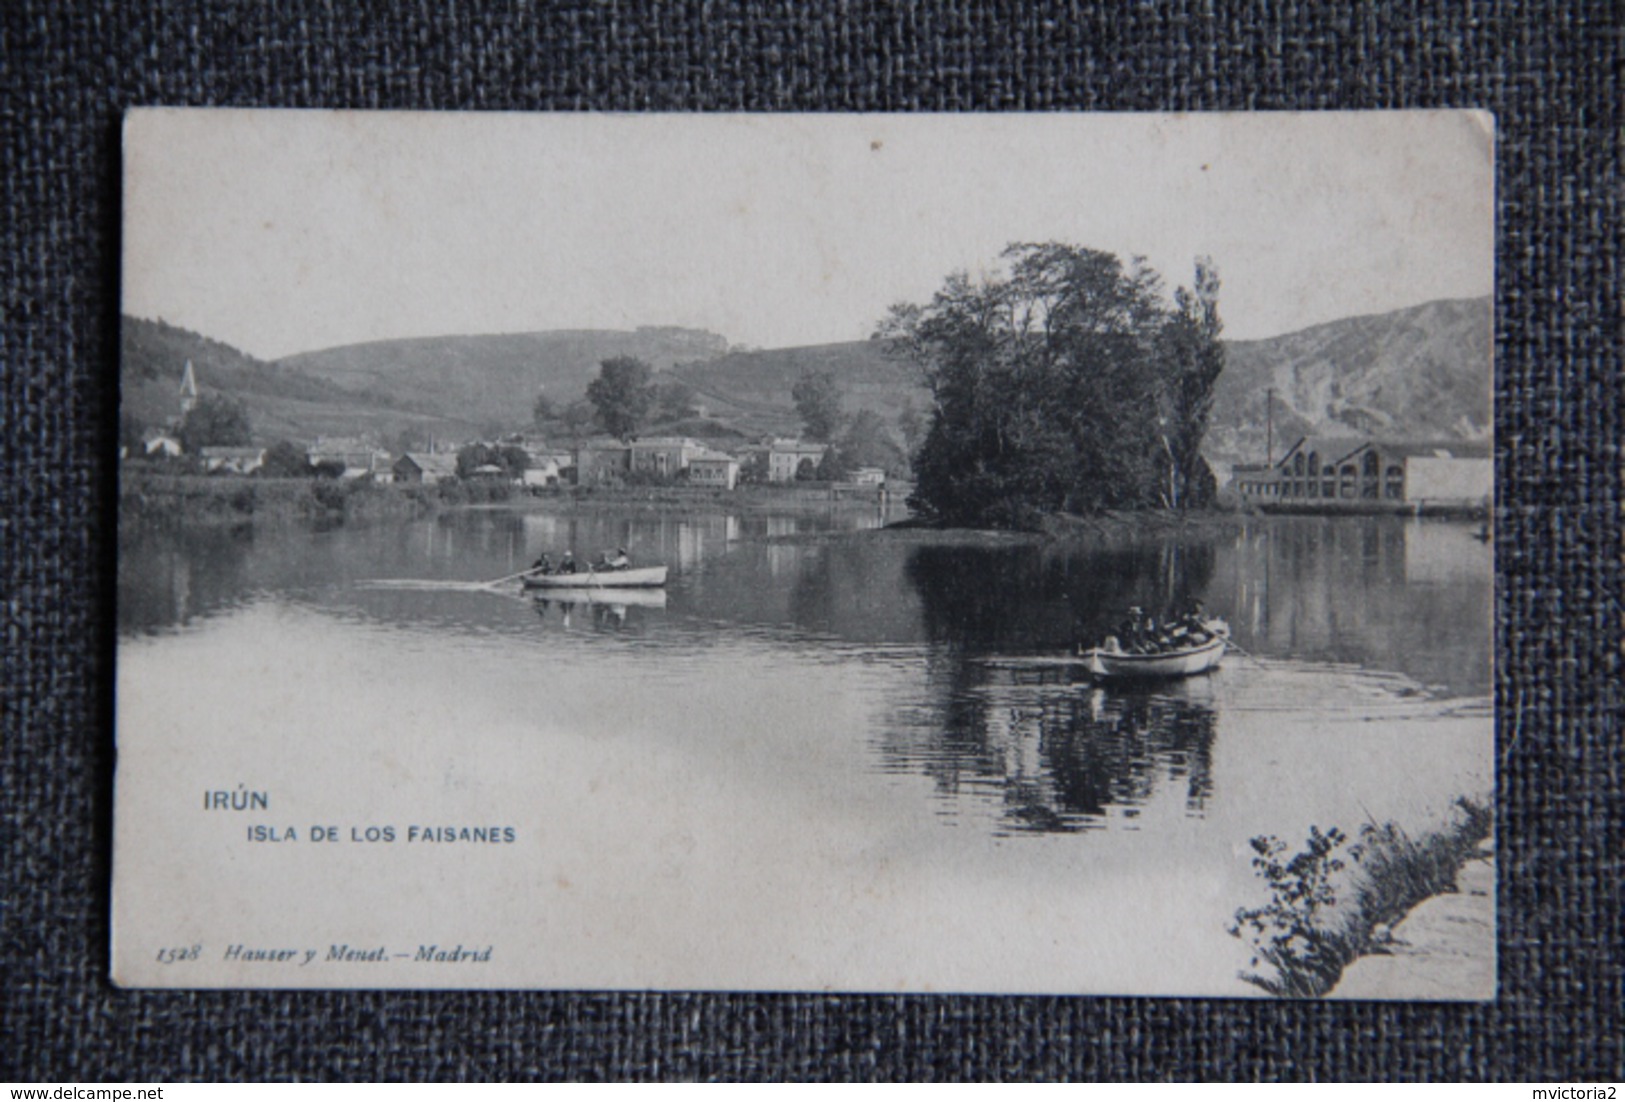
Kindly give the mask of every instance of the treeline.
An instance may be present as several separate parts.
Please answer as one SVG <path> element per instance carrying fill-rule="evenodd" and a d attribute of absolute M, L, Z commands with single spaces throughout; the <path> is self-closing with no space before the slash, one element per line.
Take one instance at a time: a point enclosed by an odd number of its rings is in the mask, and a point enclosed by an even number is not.
<path fill-rule="evenodd" d="M 1111 253 L 1058 243 L 1011 245 L 1002 255 L 1006 271 L 977 281 L 962 273 L 951 275 L 929 303 L 895 305 L 876 333 L 892 353 L 920 366 L 934 401 L 927 429 L 914 459 L 916 490 L 912 505 L 927 516 L 951 525 L 1032 528 L 1054 513 L 1092 514 L 1115 509 L 1194 508 L 1211 502 L 1215 479 L 1200 451 L 1217 379 L 1225 364 L 1217 302 L 1220 281 L 1210 261 L 1198 260 L 1193 285 L 1167 296 L 1160 276 L 1137 259 L 1127 264 Z"/>

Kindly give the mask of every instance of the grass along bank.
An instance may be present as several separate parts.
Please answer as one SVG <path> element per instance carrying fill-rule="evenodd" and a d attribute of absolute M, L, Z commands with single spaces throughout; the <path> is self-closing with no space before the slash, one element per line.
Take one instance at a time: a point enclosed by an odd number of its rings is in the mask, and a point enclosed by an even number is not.
<path fill-rule="evenodd" d="M 1242 978 L 1277 997 L 1314 998 L 1331 993 L 1349 965 L 1363 956 L 1388 952 L 1394 926 L 1429 898 L 1458 891 L 1458 879 L 1468 862 L 1489 857 L 1486 845 L 1494 829 L 1490 800 L 1457 799 L 1450 824 L 1415 840 L 1394 822 L 1361 826 L 1357 843 L 1336 826 L 1324 832 L 1313 827 L 1303 849 L 1288 857 L 1286 843 L 1270 835 L 1252 838 L 1253 867 L 1270 888 L 1271 900 L 1263 906 L 1238 910 L 1229 932 L 1253 945 L 1252 971 L 1242 973 Z M 1493 956 L 1493 936 L 1486 949 Z"/>
<path fill-rule="evenodd" d="M 121 474 L 119 488 L 119 522 L 122 529 L 195 527 L 222 528 L 348 522 L 416 516 L 439 506 L 434 493 L 421 487 L 385 485 L 312 478 L 265 478 L 223 475 L 212 476 L 125 470 Z"/>

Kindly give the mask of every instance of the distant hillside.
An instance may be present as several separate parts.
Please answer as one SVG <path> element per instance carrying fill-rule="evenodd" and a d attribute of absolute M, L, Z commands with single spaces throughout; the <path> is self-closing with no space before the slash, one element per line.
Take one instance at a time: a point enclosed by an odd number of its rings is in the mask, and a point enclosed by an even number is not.
<path fill-rule="evenodd" d="M 1385 314 L 1350 318 L 1263 340 L 1226 342 L 1227 365 L 1218 382 L 1205 452 L 1221 467 L 1265 457 L 1265 393 L 1274 387 L 1276 451 L 1309 430 L 1433 439 L 1486 437 L 1491 420 L 1492 308 L 1489 298 L 1433 302 Z M 907 402 L 923 414 L 930 408 L 930 397 L 912 366 L 887 358 L 879 342 L 870 341 L 734 354 L 674 370 L 707 402 L 708 412 L 756 431 L 795 431 L 799 423 L 789 391 L 804 371 L 829 371 L 840 382 L 847 410 L 873 409 L 890 424 Z"/>
<path fill-rule="evenodd" d="M 653 428 L 715 438 L 799 432 L 791 389 L 803 373 L 824 371 L 837 378 L 846 411 L 873 410 L 891 428 L 906 405 L 926 415 L 930 398 L 913 366 L 888 358 L 879 342 L 867 341 L 730 353 L 723 338 L 698 329 L 644 328 L 633 331 L 583 330 L 379 341 L 308 353 L 265 364 L 225 345 L 163 323 L 124 320 L 122 373 L 125 407 L 150 424 L 175 415 L 181 368 L 191 358 L 202 386 L 231 392 L 246 402 L 262 439 L 376 432 L 386 441 L 408 427 L 456 440 L 528 425 L 533 398 L 541 386 L 560 405 L 581 396 L 604 358 L 633 355 L 689 385 L 705 417 Z M 1231 464 L 1265 457 L 1265 392 L 1274 387 L 1276 452 L 1309 430 L 1422 438 L 1484 438 L 1490 429 L 1491 302 L 1485 299 L 1434 302 L 1386 314 L 1349 318 L 1266 340 L 1226 342 L 1227 365 L 1217 385 L 1206 450 L 1223 474 Z"/>
<path fill-rule="evenodd" d="M 822 345 L 735 353 L 705 362 L 685 364 L 674 368 L 671 374 L 688 384 L 711 416 L 730 420 L 751 434 L 796 432 L 801 427 L 791 392 L 797 380 L 805 373 L 827 372 L 835 377 L 840 386 L 846 411 L 873 410 L 891 425 L 907 403 L 923 414 L 929 407 L 929 395 L 913 366 L 888 358 L 879 342 L 861 341 Z"/>
<path fill-rule="evenodd" d="M 1205 452 L 1218 464 L 1263 461 L 1266 442 L 1266 395 L 1274 389 L 1275 454 L 1310 429 L 1347 436 L 1367 434 L 1417 438 L 1485 438 L 1490 431 L 1493 349 L 1491 300 L 1481 299 L 1436 301 L 1384 314 L 1348 318 L 1265 340 L 1226 342 L 1227 364 L 1218 382 Z"/>
<path fill-rule="evenodd" d="M 121 318 L 120 386 L 122 411 L 148 426 L 166 425 L 179 414 L 179 390 L 186 361 L 191 361 L 201 390 L 227 393 L 247 406 L 256 437 L 264 443 L 282 438 L 305 440 L 318 436 L 344 436 L 372 432 L 387 440 L 406 428 L 455 438 L 474 434 L 474 426 L 382 391 L 356 393 L 299 369 L 258 360 L 224 343 L 167 323 L 128 317 Z"/>
<path fill-rule="evenodd" d="M 391 395 L 397 402 L 475 423 L 519 426 L 529 421 L 531 404 L 541 387 L 559 403 L 581 398 L 603 359 L 633 355 L 661 371 L 680 361 L 710 358 L 727 352 L 727 340 L 707 331 L 664 327 L 645 327 L 632 331 L 602 330 L 563 330 L 531 333 L 417 338 L 368 342 L 295 355 L 277 361 L 277 366 L 325 379 L 349 391 Z"/>

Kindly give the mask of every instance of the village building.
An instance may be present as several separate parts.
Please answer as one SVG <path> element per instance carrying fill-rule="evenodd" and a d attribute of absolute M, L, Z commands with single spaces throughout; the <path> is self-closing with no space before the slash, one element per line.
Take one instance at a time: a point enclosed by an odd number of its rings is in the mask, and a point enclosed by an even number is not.
<path fill-rule="evenodd" d="M 179 438 L 169 432 L 161 430 L 148 430 L 143 437 L 142 451 L 146 457 L 171 458 L 179 457 L 183 452 L 183 446 Z"/>
<path fill-rule="evenodd" d="M 403 454 L 391 467 L 394 481 L 403 483 L 432 485 L 457 479 L 456 459 L 454 455 L 439 453 L 414 453 Z"/>
<path fill-rule="evenodd" d="M 575 476 L 578 485 L 599 485 L 620 481 L 630 469 L 631 447 L 615 438 L 602 437 L 583 442 L 575 450 L 574 458 Z"/>
<path fill-rule="evenodd" d="M 667 478 L 674 477 L 687 468 L 692 458 L 706 451 L 703 445 L 688 437 L 653 437 L 633 441 L 630 445 L 630 470 Z"/>
<path fill-rule="evenodd" d="M 1488 441 L 1403 441 L 1307 436 L 1294 443 L 1277 463 L 1239 465 L 1234 469 L 1231 486 L 1246 502 L 1272 511 L 1449 511 L 1486 509 L 1493 500 L 1493 461 Z"/>
<path fill-rule="evenodd" d="M 884 486 L 886 482 L 886 474 L 884 468 L 873 466 L 857 467 L 851 474 L 850 479 L 854 484 L 869 486 Z"/>
<path fill-rule="evenodd" d="M 780 439 L 772 440 L 768 452 L 768 481 L 773 482 L 789 482 L 812 477 L 828 450 L 828 444 L 804 442 L 797 439 Z"/>
<path fill-rule="evenodd" d="M 555 486 L 565 479 L 566 473 L 574 464 L 574 457 L 571 451 L 548 447 L 542 444 L 526 444 L 522 446 L 529 460 L 521 480 L 526 487 L 542 487 Z"/>
<path fill-rule="evenodd" d="M 740 468 L 739 461 L 732 456 L 715 450 L 707 449 L 689 459 L 688 468 L 688 479 L 691 485 L 730 490 L 735 489 L 738 483 Z"/>
<path fill-rule="evenodd" d="M 247 475 L 263 465 L 266 449 L 249 446 L 203 446 L 199 453 L 203 468 L 208 473 L 229 473 Z"/>
<path fill-rule="evenodd" d="M 336 464 L 343 468 L 341 478 L 348 480 L 368 478 L 382 483 L 394 479 L 390 453 L 358 438 L 330 438 L 318 437 L 307 450 L 309 462 L 313 465 L 324 463 Z"/>

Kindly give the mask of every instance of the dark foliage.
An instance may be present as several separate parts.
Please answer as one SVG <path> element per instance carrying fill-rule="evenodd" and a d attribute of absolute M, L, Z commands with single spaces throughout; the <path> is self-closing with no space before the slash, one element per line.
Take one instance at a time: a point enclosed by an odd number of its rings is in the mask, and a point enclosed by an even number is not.
<path fill-rule="evenodd" d="M 303 448 L 286 440 L 280 440 L 267 449 L 262 465 L 256 473 L 265 478 L 302 478 L 311 476 L 314 472 L 307 453 Z M 343 466 L 339 464 L 339 474 L 343 473 Z"/>
<path fill-rule="evenodd" d="M 497 467 L 497 474 L 493 476 L 506 480 L 519 478 L 529 466 L 529 456 L 523 449 L 515 445 L 475 443 L 461 448 L 457 453 L 457 472 L 460 479 L 474 478 L 481 467 Z"/>
<path fill-rule="evenodd" d="M 194 454 L 204 446 L 245 446 L 251 443 L 252 429 L 248 413 L 243 404 L 222 394 L 207 394 L 202 396 L 184 418 L 179 429 L 179 437 L 185 450 Z"/>
<path fill-rule="evenodd" d="M 599 422 L 605 430 L 623 441 L 630 440 L 647 419 L 654 405 L 655 389 L 650 381 L 652 373 L 648 364 L 634 357 L 620 356 L 602 361 L 599 375 L 587 387 L 587 397 L 595 409 Z"/>
<path fill-rule="evenodd" d="M 810 372 L 802 375 L 792 387 L 792 397 L 803 422 L 805 437 L 818 442 L 828 442 L 833 440 L 842 422 L 841 396 L 834 375 L 828 372 Z"/>
<path fill-rule="evenodd" d="M 1005 251 L 1008 273 L 976 284 L 964 273 L 952 275 L 928 305 L 896 305 L 878 333 L 894 354 L 910 358 L 922 368 L 936 408 L 915 458 L 916 508 L 949 524 L 1026 528 L 1055 512 L 1093 513 L 1111 509 L 1197 507 L 1210 501 L 1215 483 L 1199 450 L 1223 357 L 1217 309 L 1218 278 L 1209 263 L 1198 261 L 1194 291 L 1179 290 L 1169 304 L 1158 275 L 1136 259 L 1127 266 L 1113 254 L 1062 244 L 1014 244 Z"/>
<path fill-rule="evenodd" d="M 1252 838 L 1253 867 L 1271 889 L 1271 901 L 1263 907 L 1238 909 L 1229 933 L 1253 943 L 1253 966 L 1270 965 L 1268 973 L 1243 973 L 1243 979 L 1278 997 L 1320 997 L 1334 989 L 1347 966 L 1359 956 L 1382 949 L 1376 931 L 1401 920 L 1413 907 L 1432 896 L 1455 890 L 1459 871 L 1493 832 L 1494 814 L 1488 805 L 1463 797 L 1455 802 L 1460 815 L 1449 827 L 1416 841 L 1395 823 L 1363 825 L 1359 842 L 1344 851 L 1359 869 L 1353 876 L 1340 877 L 1347 865 L 1338 854 L 1349 838 L 1335 827 L 1323 833 L 1314 826 L 1302 852 L 1286 857 L 1287 845 L 1271 835 Z"/>

